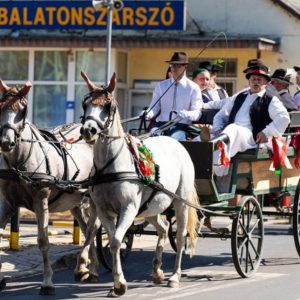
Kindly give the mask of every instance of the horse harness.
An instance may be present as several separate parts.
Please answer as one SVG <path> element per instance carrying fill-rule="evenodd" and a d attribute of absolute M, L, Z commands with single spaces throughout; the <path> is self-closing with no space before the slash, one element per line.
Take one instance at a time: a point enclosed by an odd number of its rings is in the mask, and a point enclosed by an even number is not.
<path fill-rule="evenodd" d="M 19 92 L 17 93 L 13 93 L 7 92 L 0 101 L 0 111 L 8 107 L 11 109 L 18 110 L 18 101 L 20 101 L 25 107 L 22 117 L 22 126 L 19 128 L 10 124 L 4 124 L 1 128 L 1 132 L 5 129 L 12 129 L 15 133 L 16 139 L 20 142 L 30 142 L 30 148 L 27 156 L 24 160 L 17 162 L 15 167 L 11 166 L 5 155 L 3 158 L 10 169 L 0 169 L 0 179 L 9 180 L 19 182 L 23 180 L 30 183 L 35 187 L 40 188 L 52 185 L 51 183 L 60 181 L 51 174 L 49 158 L 45 149 L 39 139 L 39 133 L 45 141 L 52 145 L 60 157 L 62 158 L 64 167 L 64 173 L 61 180 L 65 182 L 69 181 L 69 175 L 67 157 L 69 155 L 77 167 L 76 163 L 67 150 L 57 139 L 54 134 L 48 131 L 39 129 L 33 125 L 26 122 L 27 110 L 27 100 L 23 94 Z M 32 154 L 34 142 L 38 143 L 45 157 L 46 169 L 46 173 L 36 172 L 37 171 L 31 172 L 22 170 L 24 165 L 28 161 Z M 31 132 L 31 139 L 22 139 L 21 134 L 27 124 L 30 128 Z M 52 203 L 59 198 L 64 191 L 71 192 L 75 190 L 68 186 L 68 189 L 61 189 L 59 193 L 48 203 Z M 78 168 L 71 180 L 74 181 L 77 177 L 80 171 Z M 9 100 L 5 99 L 10 96 Z M 39 165 L 36 169 L 38 169 Z"/>

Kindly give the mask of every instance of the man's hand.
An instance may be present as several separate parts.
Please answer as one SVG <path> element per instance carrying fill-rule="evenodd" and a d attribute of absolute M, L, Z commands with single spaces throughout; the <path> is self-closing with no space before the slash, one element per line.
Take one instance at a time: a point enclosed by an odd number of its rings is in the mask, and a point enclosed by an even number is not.
<path fill-rule="evenodd" d="M 263 132 L 259 132 L 256 136 L 256 141 L 254 141 L 258 144 L 260 143 L 264 143 L 268 142 L 268 138 L 266 136 Z"/>
<path fill-rule="evenodd" d="M 139 115 L 139 116 L 141 119 L 150 120 L 151 119 L 149 115 L 148 114 L 147 110 L 143 110 Z"/>

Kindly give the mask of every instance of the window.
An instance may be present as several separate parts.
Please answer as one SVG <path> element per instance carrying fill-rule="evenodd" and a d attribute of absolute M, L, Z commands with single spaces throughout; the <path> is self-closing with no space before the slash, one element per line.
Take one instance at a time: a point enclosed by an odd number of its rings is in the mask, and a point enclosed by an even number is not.
<path fill-rule="evenodd" d="M 34 103 L 33 110 L 34 122 L 38 127 L 42 128 L 56 126 L 60 124 L 64 124 L 66 115 L 66 105 L 67 85 L 34 85 L 34 96 L 33 94 Z"/>
<path fill-rule="evenodd" d="M 0 51 L 0 66 L 1 64 L 0 73 L 0 78 L 4 80 L 5 81 L 11 80 L 18 81 L 24 81 L 28 80 L 29 55 L 28 51 Z"/>
<path fill-rule="evenodd" d="M 66 119 L 66 108 L 68 77 L 68 51 L 34 51 L 34 76 L 33 99 L 33 122 L 39 127 L 50 127 L 59 125 L 65 123 Z"/>
<path fill-rule="evenodd" d="M 118 82 L 125 83 L 127 82 L 127 53 L 122 52 L 118 52 L 117 55 L 117 68 L 118 72 L 117 77 Z"/>
<path fill-rule="evenodd" d="M 67 81 L 68 59 L 68 53 L 64 51 L 35 51 L 34 74 L 34 81 Z"/>
<path fill-rule="evenodd" d="M 94 51 L 79 51 L 77 52 L 76 53 L 76 81 L 83 81 L 83 80 L 80 73 L 83 71 L 87 73 L 89 77 L 92 81 L 101 82 L 105 82 L 105 54 L 104 52 Z"/>

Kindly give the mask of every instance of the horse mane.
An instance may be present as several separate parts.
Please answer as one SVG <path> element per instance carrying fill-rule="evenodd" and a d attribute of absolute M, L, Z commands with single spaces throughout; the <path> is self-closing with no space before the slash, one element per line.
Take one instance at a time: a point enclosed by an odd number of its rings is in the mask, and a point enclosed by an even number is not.
<path fill-rule="evenodd" d="M 118 135 L 121 137 L 125 135 L 125 133 L 123 127 L 121 123 L 121 119 L 120 116 L 119 111 L 120 110 L 116 109 L 114 120 L 114 122 L 116 122 L 117 129 L 118 131 Z M 114 99 L 112 104 L 116 106 L 117 108 L 118 104 L 117 101 Z"/>
<path fill-rule="evenodd" d="M 13 87 L 11 88 L 3 94 L 2 99 L 0 102 L 0 107 L 6 108 L 10 109 L 15 110 L 19 109 L 20 105 L 26 106 L 28 105 L 28 101 L 26 97 L 20 93 L 20 89 L 16 87 Z M 6 96 L 8 96 L 7 100 L 6 97 Z"/>

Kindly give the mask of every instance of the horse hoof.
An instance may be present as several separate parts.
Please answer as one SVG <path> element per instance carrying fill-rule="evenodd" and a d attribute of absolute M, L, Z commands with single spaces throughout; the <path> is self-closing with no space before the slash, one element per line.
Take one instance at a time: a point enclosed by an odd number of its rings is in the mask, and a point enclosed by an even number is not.
<path fill-rule="evenodd" d="M 40 295 L 55 295 L 55 287 L 49 286 L 42 286 L 40 290 Z"/>
<path fill-rule="evenodd" d="M 87 271 L 74 273 L 74 279 L 76 282 L 94 282 L 96 281 L 91 281 L 90 278 L 91 277 L 95 277 L 95 275 L 90 274 L 88 270 Z"/>
<path fill-rule="evenodd" d="M 86 281 L 93 283 L 95 283 L 99 282 L 99 278 L 98 275 L 92 274 L 90 272 L 89 276 Z"/>
<path fill-rule="evenodd" d="M 171 280 L 169 280 L 167 286 L 171 288 L 178 288 L 179 286 L 179 282 Z"/>
<path fill-rule="evenodd" d="M 127 285 L 126 283 L 124 284 L 120 284 L 120 287 L 119 288 L 113 287 L 110 291 L 107 296 L 110 297 L 114 298 L 117 297 L 121 296 L 125 294 L 127 290 Z"/>
<path fill-rule="evenodd" d="M 1 292 L 4 288 L 5 289 L 6 286 L 6 282 L 4 278 L 0 281 L 0 290 Z"/>
<path fill-rule="evenodd" d="M 161 284 L 163 281 L 165 277 L 163 272 L 162 270 L 158 270 L 156 274 L 152 276 L 152 280 L 154 284 Z"/>

